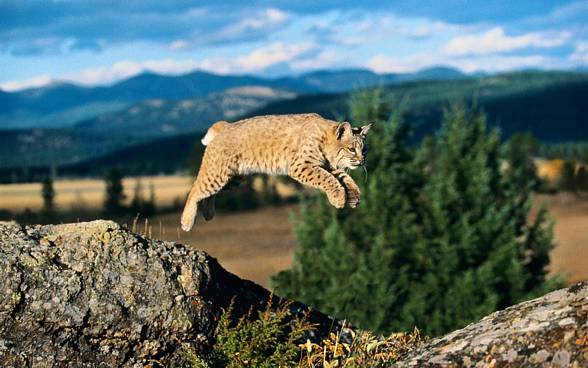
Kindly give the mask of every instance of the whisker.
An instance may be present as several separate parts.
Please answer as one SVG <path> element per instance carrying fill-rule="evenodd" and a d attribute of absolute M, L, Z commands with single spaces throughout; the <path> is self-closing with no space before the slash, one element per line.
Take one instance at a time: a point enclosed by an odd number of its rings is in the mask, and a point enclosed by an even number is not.
<path fill-rule="evenodd" d="M 364 178 L 364 184 L 367 184 L 368 178 L 368 173 L 367 169 L 365 165 L 361 166 L 363 167 L 365 175 Z"/>

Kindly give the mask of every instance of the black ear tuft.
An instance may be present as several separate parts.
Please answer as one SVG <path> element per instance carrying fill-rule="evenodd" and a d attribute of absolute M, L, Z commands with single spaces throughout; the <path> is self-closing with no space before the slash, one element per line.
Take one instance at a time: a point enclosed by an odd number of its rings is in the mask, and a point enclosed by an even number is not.
<path fill-rule="evenodd" d="M 336 136 L 338 140 L 342 138 L 346 131 L 351 130 L 351 127 L 349 123 L 347 122 L 341 122 L 343 123 L 339 123 L 336 130 Z"/>
<path fill-rule="evenodd" d="M 360 129 L 360 132 L 361 136 L 365 138 L 367 134 L 371 128 L 373 124 L 374 123 L 370 123 L 370 124 L 362 126 Z"/>

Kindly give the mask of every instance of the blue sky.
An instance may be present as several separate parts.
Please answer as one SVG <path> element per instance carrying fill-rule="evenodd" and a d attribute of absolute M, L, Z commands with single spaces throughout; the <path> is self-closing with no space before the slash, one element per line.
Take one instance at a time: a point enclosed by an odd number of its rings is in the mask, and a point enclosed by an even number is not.
<path fill-rule="evenodd" d="M 452 66 L 466 72 L 495 72 L 522 69 L 571 69 L 588 67 L 588 0 L 574 1 L 519 0 L 515 1 L 472 0 L 326 1 L 257 1 L 235 0 L 213 1 L 92 0 L 12 1 L 0 0 L 0 88 L 11 91 L 61 81 L 68 81 L 84 85 L 105 85 L 147 71 L 165 74 L 181 74 L 197 69 L 224 74 L 252 74 L 266 76 L 297 74 L 317 69 L 366 68 L 379 72 L 409 72 L 436 65 Z"/>

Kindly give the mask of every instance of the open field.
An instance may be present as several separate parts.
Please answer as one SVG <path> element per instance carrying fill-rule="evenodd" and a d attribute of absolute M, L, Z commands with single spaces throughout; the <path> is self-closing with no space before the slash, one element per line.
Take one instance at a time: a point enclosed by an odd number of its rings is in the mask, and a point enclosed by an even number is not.
<path fill-rule="evenodd" d="M 296 204 L 248 212 L 219 214 L 213 221 L 204 224 L 200 217 L 194 229 L 189 234 L 179 231 L 179 213 L 163 214 L 149 218 L 153 237 L 182 242 L 204 250 L 217 257 L 226 268 L 239 275 L 259 283 L 267 287 L 270 276 L 290 266 L 296 241 L 291 229 L 290 214 L 298 212 Z M 566 274 L 571 282 L 588 278 L 588 198 L 565 193 L 556 195 L 538 195 L 535 203 L 546 203 L 556 221 L 555 232 L 557 247 L 552 254 L 552 271 Z M 104 183 L 100 180 L 72 180 L 55 182 L 56 202 L 59 209 L 65 211 L 75 208 L 100 209 L 103 201 Z M 152 182 L 155 192 L 156 201 L 159 207 L 172 205 L 174 201 L 183 201 L 190 185 L 191 178 L 181 176 L 141 177 L 145 197 L 149 197 L 149 188 Z M 37 210 L 41 208 L 40 184 L 0 185 L 0 208 L 19 213 L 26 208 Z M 130 178 L 124 180 L 125 192 L 130 201 L 137 179 Z M 138 231 L 142 231 L 144 224 L 140 222 Z"/>
<path fill-rule="evenodd" d="M 175 213 L 156 216 L 150 218 L 153 236 L 167 240 L 176 241 L 193 246 L 207 252 L 218 259 L 225 268 L 238 275 L 256 282 L 269 288 L 269 277 L 290 266 L 296 241 L 291 228 L 290 214 L 298 212 L 298 205 L 283 206 L 266 208 L 254 211 L 238 213 L 218 213 L 212 221 L 206 223 L 199 216 L 192 231 L 188 233 L 179 230 L 180 213 Z M 138 225 L 140 232 L 143 224 Z M 160 232 L 160 222 L 162 227 Z"/>
<path fill-rule="evenodd" d="M 180 242 L 192 245 L 206 251 L 218 259 L 230 271 L 268 287 L 270 276 L 290 266 L 296 241 L 291 229 L 290 213 L 297 213 L 297 205 L 289 205 L 250 212 L 234 214 L 220 214 L 211 222 L 205 223 L 199 218 L 195 228 L 189 233 L 180 232 Z M 544 203 L 548 206 L 551 216 L 557 221 L 554 231 L 557 246 L 552 253 L 551 271 L 565 275 L 570 283 L 588 279 L 588 198 L 581 198 L 566 193 L 557 195 L 537 195 L 536 204 Z M 162 237 L 168 240 L 178 241 L 179 213 L 156 216 L 151 220 L 155 237 L 159 236 L 158 226 L 160 220 L 166 233 Z"/>
<path fill-rule="evenodd" d="M 102 209 L 104 199 L 105 185 L 103 180 L 93 179 L 77 179 L 75 180 L 58 180 L 54 181 L 55 199 L 55 206 L 58 211 L 67 211 L 73 208 L 84 208 L 90 210 Z M 151 185 L 153 185 L 157 204 L 161 207 L 169 206 L 175 201 L 183 202 L 190 187 L 192 178 L 185 176 L 150 176 L 139 178 L 141 182 L 143 197 L 149 198 Z M 43 206 L 40 183 L 27 183 L 23 184 L 0 184 L 0 208 L 16 212 L 22 211 L 26 208 L 37 212 Z M 132 199 L 134 191 L 138 178 L 125 178 L 123 182 L 127 203 Z"/>
<path fill-rule="evenodd" d="M 560 272 L 568 277 L 568 281 L 573 282 L 584 280 L 588 280 L 588 197 L 580 197 L 567 193 L 562 193 L 557 195 L 538 195 L 536 198 L 536 204 L 543 203 L 547 205 L 551 216 L 556 220 L 554 231 L 554 235 L 556 242 L 556 247 L 552 252 L 551 257 L 552 265 L 551 270 L 554 272 Z"/>

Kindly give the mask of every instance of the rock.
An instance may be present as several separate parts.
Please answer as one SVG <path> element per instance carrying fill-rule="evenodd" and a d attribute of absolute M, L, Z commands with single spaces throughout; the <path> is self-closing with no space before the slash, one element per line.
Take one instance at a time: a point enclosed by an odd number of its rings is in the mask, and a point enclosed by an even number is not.
<path fill-rule="evenodd" d="M 393 366 L 403 367 L 588 367 L 588 282 L 581 282 L 569 288 L 558 290 L 536 299 L 518 304 L 501 311 L 496 312 L 464 328 L 435 339 L 412 351 Z"/>
<path fill-rule="evenodd" d="M 0 223 L 0 367 L 140 367 L 159 362 L 172 367 L 183 365 L 183 347 L 188 345 L 198 353 L 210 349 L 216 318 L 234 299 L 234 311 L 242 315 L 253 309 L 265 308 L 270 297 L 270 292 L 252 282 L 243 280 L 223 269 L 216 260 L 205 253 L 176 243 L 149 239 L 133 233 L 110 221 L 95 221 L 84 223 L 25 227 L 14 223 Z M 310 312 L 310 320 L 319 326 L 318 333 L 326 333 L 337 321 L 318 312 Z M 294 303 L 290 307 L 294 314 L 309 310 L 304 304 Z M 272 297 L 273 306 L 283 302 L 279 297 Z"/>

